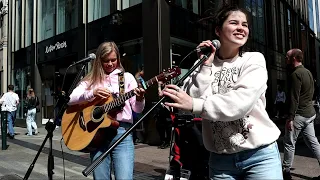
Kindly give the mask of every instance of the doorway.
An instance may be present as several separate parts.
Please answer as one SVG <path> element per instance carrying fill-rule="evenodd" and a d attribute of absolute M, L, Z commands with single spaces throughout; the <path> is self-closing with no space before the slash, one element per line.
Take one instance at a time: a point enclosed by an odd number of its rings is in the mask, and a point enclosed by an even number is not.
<path fill-rule="evenodd" d="M 39 65 L 39 70 L 42 81 L 42 89 L 41 87 L 42 95 L 42 105 L 43 117 L 44 121 L 56 118 L 55 115 L 60 108 L 60 103 L 55 107 L 56 104 L 60 96 L 62 90 L 67 93 L 73 91 L 69 89 L 74 82 L 76 77 L 82 66 L 82 65 L 73 66 L 67 70 L 68 66 L 70 66 L 73 62 L 77 61 L 77 55 L 72 56 L 68 56 L 61 58 Z M 75 82 L 76 84 L 79 82 Z"/>

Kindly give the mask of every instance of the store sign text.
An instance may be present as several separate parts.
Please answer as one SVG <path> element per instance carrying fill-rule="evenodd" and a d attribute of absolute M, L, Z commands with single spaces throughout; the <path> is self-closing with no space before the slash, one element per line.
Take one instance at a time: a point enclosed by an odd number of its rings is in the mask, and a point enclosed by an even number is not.
<path fill-rule="evenodd" d="M 50 53 L 50 52 L 65 48 L 67 47 L 67 45 L 66 41 L 61 42 L 63 43 L 58 42 L 54 45 L 46 46 L 45 54 L 46 53 Z"/>

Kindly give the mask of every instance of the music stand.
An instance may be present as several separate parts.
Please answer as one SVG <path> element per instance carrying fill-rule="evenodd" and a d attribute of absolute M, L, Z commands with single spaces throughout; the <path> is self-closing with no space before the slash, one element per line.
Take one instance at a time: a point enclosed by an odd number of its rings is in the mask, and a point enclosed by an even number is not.
<path fill-rule="evenodd" d="M 60 92 L 56 95 L 58 100 L 55 104 L 53 111 L 55 111 L 56 108 L 59 108 L 58 112 L 55 117 L 53 122 L 49 120 L 45 126 L 46 131 L 47 129 L 47 134 L 36 155 L 33 161 L 29 167 L 23 179 L 26 180 L 28 179 L 40 154 L 47 140 L 49 139 L 49 144 L 48 163 L 47 167 L 48 175 L 48 179 L 51 180 L 54 173 L 53 171 L 54 167 L 54 158 L 52 152 L 52 143 L 53 131 L 54 131 L 59 120 L 58 118 L 62 117 L 63 114 L 66 108 L 69 101 L 69 96 L 79 81 L 84 70 L 86 66 L 84 63 L 81 68 L 71 86 L 67 94 Z M 64 76 L 65 77 L 69 68 L 75 65 L 74 63 L 67 68 L 66 73 Z M 58 105 L 61 101 L 62 106 L 58 107 Z M 62 86 L 61 90 L 63 89 L 63 84 Z M 64 85 L 64 82 L 64 78 L 63 83 Z"/>

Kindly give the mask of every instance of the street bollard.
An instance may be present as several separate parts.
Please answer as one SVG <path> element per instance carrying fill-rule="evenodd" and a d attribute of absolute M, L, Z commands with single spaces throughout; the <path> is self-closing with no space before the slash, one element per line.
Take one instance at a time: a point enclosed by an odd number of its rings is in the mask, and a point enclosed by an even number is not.
<path fill-rule="evenodd" d="M 6 150 L 7 148 L 7 112 L 5 111 L 1 111 L 1 129 L 2 145 L 2 150 Z"/>

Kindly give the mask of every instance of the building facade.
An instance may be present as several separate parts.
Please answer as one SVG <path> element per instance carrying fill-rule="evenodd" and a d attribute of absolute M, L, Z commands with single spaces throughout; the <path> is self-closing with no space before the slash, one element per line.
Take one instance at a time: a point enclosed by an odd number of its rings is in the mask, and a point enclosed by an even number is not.
<path fill-rule="evenodd" d="M 8 71 L 9 67 L 8 69 L 7 52 L 7 41 L 8 21 L 8 0 L 1 0 L 0 3 L 0 79 L 1 87 L 0 91 L 1 95 L 2 93 L 7 91 L 8 82 L 7 75 L 9 73 Z"/>
<path fill-rule="evenodd" d="M 245 50 L 262 52 L 266 59 L 269 76 L 267 95 L 268 103 L 267 111 L 272 112 L 274 99 L 278 85 L 286 87 L 287 72 L 285 62 L 286 51 L 294 47 L 303 49 L 305 56 L 305 64 L 317 77 L 317 68 L 319 64 L 315 62 L 319 55 L 316 51 L 315 32 L 309 25 L 308 1 L 294 0 L 155 0 L 112 0 L 108 1 L 96 0 L 17 0 L 9 1 L 8 48 L 8 56 L 7 71 L 2 69 L 1 79 L 7 78 L 9 83 L 14 84 L 21 99 L 25 98 L 27 89 L 32 86 L 40 98 L 42 108 L 36 121 L 41 124 L 42 120 L 53 118 L 55 100 L 53 93 L 62 89 L 68 93 L 82 66 L 67 67 L 73 63 L 85 57 L 96 49 L 101 42 L 111 40 L 117 43 L 120 50 L 122 63 L 126 70 L 134 74 L 143 64 L 145 73 L 145 79 L 149 79 L 158 74 L 164 69 L 176 65 L 181 65 L 184 73 L 191 67 L 197 57 L 193 54 L 181 63 L 181 60 L 203 40 L 214 38 L 214 31 L 210 17 L 221 5 L 229 3 L 236 4 L 248 11 L 250 19 L 250 36 Z M 147 108 L 151 106 L 153 102 L 158 100 L 156 86 L 147 91 Z M 18 109 L 17 118 L 23 122 L 23 101 Z M 90 68 L 90 64 L 85 68 L 85 72 Z M 3 92 L 6 84 L 2 83 Z"/>

